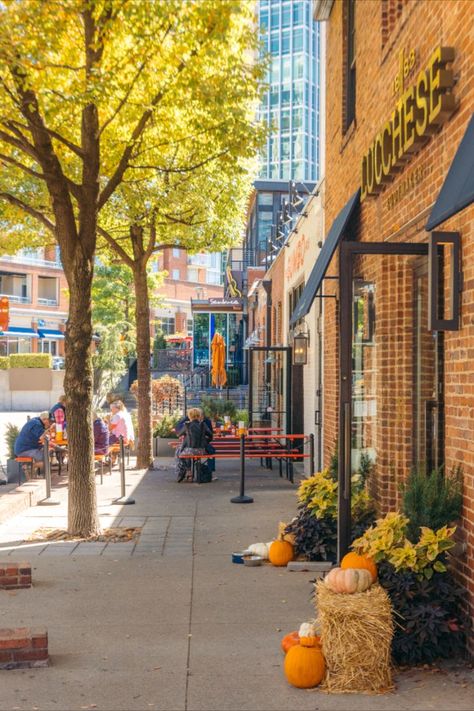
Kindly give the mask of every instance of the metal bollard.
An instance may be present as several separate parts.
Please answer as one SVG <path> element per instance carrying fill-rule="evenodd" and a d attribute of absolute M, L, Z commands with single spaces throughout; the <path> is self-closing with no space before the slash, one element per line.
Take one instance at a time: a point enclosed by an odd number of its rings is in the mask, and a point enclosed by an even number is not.
<path fill-rule="evenodd" d="M 59 505 L 60 501 L 51 499 L 51 471 L 50 464 L 49 441 L 49 437 L 47 434 L 44 439 L 43 452 L 43 463 L 45 476 L 46 490 L 46 498 L 42 500 L 38 501 L 37 505 Z"/>
<path fill-rule="evenodd" d="M 121 496 L 113 501 L 112 504 L 128 505 L 135 504 L 135 499 L 126 496 L 125 468 L 125 450 L 123 438 L 121 434 L 119 438 L 120 442 L 120 466 L 121 488 Z"/>
<path fill-rule="evenodd" d="M 240 492 L 239 496 L 234 497 L 229 500 L 233 503 L 240 503 L 242 504 L 253 503 L 253 498 L 245 495 L 245 435 L 240 435 Z"/>
<path fill-rule="evenodd" d="M 315 469 L 314 448 L 314 435 L 312 432 L 309 436 L 310 454 L 310 475 L 314 474 L 315 473 Z"/>

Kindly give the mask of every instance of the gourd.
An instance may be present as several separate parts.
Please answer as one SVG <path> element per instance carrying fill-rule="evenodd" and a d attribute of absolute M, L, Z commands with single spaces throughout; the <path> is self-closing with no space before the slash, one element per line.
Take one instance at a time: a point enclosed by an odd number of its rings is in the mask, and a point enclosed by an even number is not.
<path fill-rule="evenodd" d="M 346 569 L 350 568 L 357 569 L 366 569 L 371 573 L 373 582 L 375 582 L 377 578 L 377 567 L 372 558 L 366 555 L 360 555 L 354 552 L 350 552 L 345 555 L 341 562 L 341 568 Z"/>
<path fill-rule="evenodd" d="M 248 552 L 261 557 L 266 560 L 268 559 L 269 551 L 269 544 L 265 543 L 255 543 L 248 546 Z"/>
<path fill-rule="evenodd" d="M 299 644 L 300 639 L 298 631 L 293 631 L 288 634 L 282 639 L 281 643 L 281 647 L 282 651 L 286 654 L 290 648 L 298 644 Z"/>
<path fill-rule="evenodd" d="M 269 560 L 274 566 L 281 567 L 285 566 L 294 558 L 294 547 L 287 541 L 283 541 L 281 534 L 280 534 L 277 540 L 273 541 L 269 550 Z"/>
<path fill-rule="evenodd" d="M 287 681 L 292 685 L 298 688 L 312 688 L 318 685 L 324 677 L 326 668 L 324 657 L 320 648 L 318 638 L 314 636 L 300 638 L 300 643 L 290 648 L 287 653 L 284 662 L 284 670 Z"/>
<path fill-rule="evenodd" d="M 365 591 L 372 585 L 372 577 L 370 571 L 363 569 L 351 569 L 333 568 L 324 579 L 325 584 L 332 592 L 337 593 L 351 594 Z"/>

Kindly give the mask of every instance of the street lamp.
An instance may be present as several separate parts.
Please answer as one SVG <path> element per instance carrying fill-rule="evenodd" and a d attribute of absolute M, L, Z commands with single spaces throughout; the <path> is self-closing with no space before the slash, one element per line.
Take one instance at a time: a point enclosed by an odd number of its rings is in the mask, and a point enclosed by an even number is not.
<path fill-rule="evenodd" d="M 309 339 L 308 335 L 304 333 L 300 333 L 294 337 L 293 344 L 293 365 L 307 365 L 307 355 Z"/>

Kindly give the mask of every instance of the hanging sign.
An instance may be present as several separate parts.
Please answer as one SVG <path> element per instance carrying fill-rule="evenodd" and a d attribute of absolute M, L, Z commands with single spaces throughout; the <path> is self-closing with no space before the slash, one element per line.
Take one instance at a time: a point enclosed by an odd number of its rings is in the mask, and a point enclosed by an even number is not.
<path fill-rule="evenodd" d="M 415 83 L 403 92 L 390 118 L 380 130 L 362 160 L 361 167 L 361 202 L 368 196 L 376 194 L 381 191 L 385 184 L 393 180 L 394 174 L 400 171 L 403 164 L 410 160 L 411 156 L 419 150 L 421 144 L 425 143 L 453 113 L 456 108 L 455 98 L 451 91 L 454 85 L 454 75 L 452 70 L 446 69 L 446 65 L 454 60 L 454 49 L 450 47 L 438 47 L 431 56 L 425 69 L 419 72 Z M 407 66 L 407 72 L 398 73 L 394 83 L 394 89 L 403 89 L 403 79 L 410 74 L 411 56 L 415 62 L 415 54 L 410 53 Z"/>
<path fill-rule="evenodd" d="M 9 326 L 9 301 L 8 297 L 2 296 L 4 297 L 0 297 L 0 331 L 7 331 Z"/>

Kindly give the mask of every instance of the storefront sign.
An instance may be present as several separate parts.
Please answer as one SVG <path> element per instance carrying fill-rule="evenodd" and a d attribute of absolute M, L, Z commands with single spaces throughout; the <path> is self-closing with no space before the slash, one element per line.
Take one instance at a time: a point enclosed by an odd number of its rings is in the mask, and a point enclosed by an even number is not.
<path fill-rule="evenodd" d="M 429 169 L 427 165 L 421 165 L 397 182 L 397 187 L 387 199 L 386 203 L 388 210 L 392 209 L 408 194 L 419 184 L 420 184 L 429 173 Z"/>
<path fill-rule="evenodd" d="M 7 331 L 9 326 L 9 301 L 8 297 L 0 297 L 0 331 Z"/>
<path fill-rule="evenodd" d="M 292 279 L 294 275 L 298 273 L 304 266 L 305 255 L 309 248 L 309 240 L 303 233 L 294 244 L 294 246 L 288 259 L 288 263 L 286 268 L 285 275 L 288 280 Z"/>
<path fill-rule="evenodd" d="M 381 191 L 385 184 L 393 179 L 395 173 L 401 171 L 401 164 L 407 162 L 413 154 L 419 150 L 421 144 L 427 141 L 452 114 L 456 107 L 454 95 L 450 91 L 454 84 L 454 76 L 452 70 L 446 69 L 446 65 L 454 60 L 454 49 L 450 47 L 438 47 L 431 56 L 426 69 L 419 72 L 416 82 L 402 94 L 390 119 L 383 126 L 362 160 L 361 169 L 361 201 L 369 195 L 374 195 Z M 394 82 L 398 86 L 401 80 L 399 73 Z M 411 60 L 408 59 L 408 75 Z"/>

